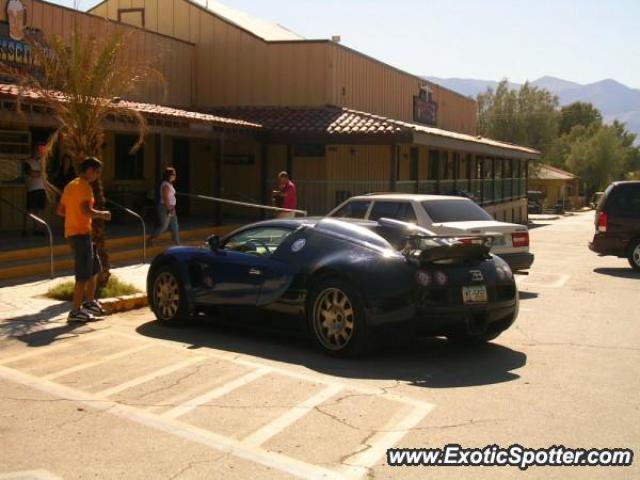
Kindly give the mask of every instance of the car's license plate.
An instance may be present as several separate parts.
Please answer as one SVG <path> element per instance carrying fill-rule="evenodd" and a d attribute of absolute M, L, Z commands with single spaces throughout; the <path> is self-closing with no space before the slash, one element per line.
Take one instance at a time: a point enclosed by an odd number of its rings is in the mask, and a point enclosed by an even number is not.
<path fill-rule="evenodd" d="M 488 298 L 487 291 L 485 286 L 467 286 L 462 288 L 463 300 L 464 304 L 471 304 L 488 303 Z"/>
<path fill-rule="evenodd" d="M 496 235 L 494 238 L 493 242 L 493 246 L 503 246 L 506 244 L 504 236 L 500 235 Z"/>

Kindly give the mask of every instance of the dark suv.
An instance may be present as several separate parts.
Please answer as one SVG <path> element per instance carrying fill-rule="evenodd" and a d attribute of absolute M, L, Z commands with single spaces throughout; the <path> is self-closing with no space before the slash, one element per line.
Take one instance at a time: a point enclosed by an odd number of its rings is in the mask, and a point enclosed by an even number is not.
<path fill-rule="evenodd" d="M 612 255 L 627 258 L 632 268 L 640 272 L 640 181 L 613 182 L 606 190 L 599 203 L 595 215 L 595 222 L 596 232 L 592 241 L 588 246 L 591 250 L 601 255 Z"/>

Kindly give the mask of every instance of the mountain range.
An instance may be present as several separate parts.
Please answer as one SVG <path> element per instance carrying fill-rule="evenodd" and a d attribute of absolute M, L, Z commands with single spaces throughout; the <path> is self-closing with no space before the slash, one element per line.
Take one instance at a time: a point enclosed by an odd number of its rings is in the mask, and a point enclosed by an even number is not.
<path fill-rule="evenodd" d="M 612 79 L 606 79 L 598 82 L 587 84 L 581 84 L 550 76 L 545 76 L 529 83 L 535 86 L 546 89 L 558 96 L 561 107 L 562 106 L 578 101 L 591 103 L 601 111 L 605 122 L 609 123 L 615 120 L 625 123 L 627 130 L 638 135 L 636 143 L 640 142 L 640 89 L 634 89 Z M 456 78 L 443 78 L 428 76 L 423 76 L 427 80 L 464 95 L 474 97 L 490 88 L 496 89 L 498 81 Z M 520 84 L 509 82 L 510 87 L 515 89 L 520 88 Z"/>

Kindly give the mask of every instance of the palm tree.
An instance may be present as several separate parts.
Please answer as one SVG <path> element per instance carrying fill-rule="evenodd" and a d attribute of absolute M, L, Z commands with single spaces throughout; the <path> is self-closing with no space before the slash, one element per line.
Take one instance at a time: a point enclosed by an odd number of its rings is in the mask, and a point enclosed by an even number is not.
<path fill-rule="evenodd" d="M 43 169 L 45 185 L 49 194 L 59 193 L 46 177 L 47 165 L 50 154 L 58 144 L 72 158 L 76 166 L 87 156 L 99 157 L 105 136 L 105 122 L 116 120 L 124 120 L 137 128 L 137 141 L 132 150 L 132 154 L 142 145 L 146 131 L 146 122 L 142 115 L 120 99 L 133 95 L 144 85 L 153 80 L 163 83 L 162 75 L 148 63 L 132 63 L 127 54 L 127 47 L 133 34 L 119 28 L 106 38 L 98 38 L 81 32 L 76 23 L 67 42 L 60 35 L 45 39 L 33 38 L 27 40 L 31 46 L 35 69 L 28 71 L 14 69 L 8 65 L 0 63 L 0 73 L 13 79 L 19 87 L 18 106 L 29 96 L 37 95 L 37 101 L 45 106 L 56 121 L 57 127 L 44 148 Z M 105 228 L 103 220 L 94 220 L 92 236 L 105 271 L 99 281 L 104 285 L 109 277 L 109 257 L 105 247 Z M 97 209 L 105 209 L 105 199 L 102 182 L 98 180 L 92 185 Z"/>

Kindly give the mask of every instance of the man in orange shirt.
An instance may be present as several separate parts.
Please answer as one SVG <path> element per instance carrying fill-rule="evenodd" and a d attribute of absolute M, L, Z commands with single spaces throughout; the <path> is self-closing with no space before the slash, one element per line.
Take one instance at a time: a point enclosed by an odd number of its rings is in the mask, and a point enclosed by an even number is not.
<path fill-rule="evenodd" d="M 75 261 L 75 283 L 73 299 L 73 306 L 68 318 L 69 323 L 75 322 L 86 323 L 104 315 L 104 310 L 95 297 L 97 275 L 101 270 L 101 265 L 91 240 L 92 218 L 98 218 L 108 221 L 112 218 L 110 211 L 100 211 L 93 208 L 95 203 L 91 183 L 97 180 L 101 174 L 102 164 L 96 157 L 88 157 L 80 164 L 79 176 L 67 184 L 64 190 L 56 213 L 65 218 L 65 237 L 69 242 L 74 253 Z"/>

